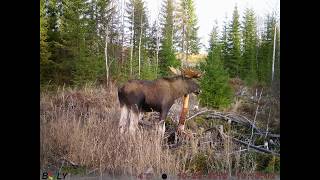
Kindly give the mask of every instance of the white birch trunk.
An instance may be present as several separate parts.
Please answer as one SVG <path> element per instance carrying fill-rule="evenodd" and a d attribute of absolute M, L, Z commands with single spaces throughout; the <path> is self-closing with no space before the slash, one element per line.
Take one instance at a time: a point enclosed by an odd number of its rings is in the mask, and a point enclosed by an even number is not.
<path fill-rule="evenodd" d="M 108 41 L 108 24 L 106 30 L 105 46 L 105 56 L 106 70 L 107 85 L 108 87 L 109 79 L 109 72 L 108 57 L 107 49 Z"/>
<path fill-rule="evenodd" d="M 134 6 L 133 4 L 133 9 L 132 22 L 131 37 L 131 45 L 130 60 L 130 76 L 132 76 L 132 60 L 133 56 L 132 58 L 133 54 L 133 44 L 134 30 Z"/>
<path fill-rule="evenodd" d="M 156 39 L 156 47 L 157 45 L 156 50 L 156 76 L 158 76 L 158 68 L 159 62 L 158 58 L 159 54 L 159 23 L 158 25 L 159 21 L 159 17 L 158 15 L 157 24 Z"/>
<path fill-rule="evenodd" d="M 142 31 L 142 27 L 143 29 L 142 24 L 142 15 L 141 13 L 140 24 L 140 30 L 139 45 L 139 53 L 138 51 L 139 55 L 138 53 L 139 65 L 139 69 L 138 76 L 140 80 L 141 63 L 141 45 Z"/>
<path fill-rule="evenodd" d="M 275 54 L 276 40 L 276 24 L 275 24 L 274 39 L 273 51 L 273 55 L 272 70 L 272 81 L 273 83 L 274 75 L 274 68 L 275 64 L 274 66 L 275 62 Z"/>

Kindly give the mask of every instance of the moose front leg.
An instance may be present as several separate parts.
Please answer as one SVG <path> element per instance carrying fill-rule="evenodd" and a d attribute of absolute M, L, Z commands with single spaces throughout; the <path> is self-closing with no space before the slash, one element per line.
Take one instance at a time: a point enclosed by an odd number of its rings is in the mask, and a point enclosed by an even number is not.
<path fill-rule="evenodd" d="M 189 94 L 185 95 L 184 94 L 183 101 L 183 105 L 179 120 L 178 129 L 178 131 L 184 131 L 185 124 L 186 118 L 187 112 L 188 114 L 189 104 Z"/>
<path fill-rule="evenodd" d="M 178 134 L 182 135 L 183 134 L 187 136 L 188 138 L 192 138 L 192 134 L 186 132 L 185 130 L 185 126 L 186 116 L 188 112 L 189 108 L 189 94 L 185 95 L 184 94 L 183 101 L 183 105 L 179 120 L 179 122 L 177 130 Z"/>

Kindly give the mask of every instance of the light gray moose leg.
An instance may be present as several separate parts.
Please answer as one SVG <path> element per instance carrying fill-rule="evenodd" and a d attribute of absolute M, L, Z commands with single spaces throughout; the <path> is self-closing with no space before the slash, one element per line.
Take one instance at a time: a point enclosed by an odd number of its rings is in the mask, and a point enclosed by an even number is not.
<path fill-rule="evenodd" d="M 140 115 L 139 110 L 138 112 L 137 108 L 132 108 L 130 109 L 129 128 L 129 132 L 132 134 L 134 134 L 138 128 L 138 124 Z"/>
<path fill-rule="evenodd" d="M 168 108 L 163 108 L 161 112 L 160 113 L 160 120 L 158 124 L 158 131 L 162 139 L 164 137 L 165 129 L 165 122 L 168 112 Z"/>
<path fill-rule="evenodd" d="M 126 127 L 127 129 L 129 118 L 128 120 L 129 111 L 128 107 L 125 105 L 121 107 L 121 112 L 119 124 L 120 133 L 123 133 L 125 129 Z"/>
<path fill-rule="evenodd" d="M 161 137 L 159 138 L 162 138 L 164 137 L 165 129 L 165 122 L 166 121 L 162 120 L 161 121 L 157 123 L 158 128 L 157 126 L 158 135 Z"/>

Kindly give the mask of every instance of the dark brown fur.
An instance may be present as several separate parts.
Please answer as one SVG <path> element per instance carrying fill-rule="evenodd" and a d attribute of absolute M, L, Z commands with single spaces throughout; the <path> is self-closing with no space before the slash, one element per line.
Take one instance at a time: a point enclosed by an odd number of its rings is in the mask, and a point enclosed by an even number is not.
<path fill-rule="evenodd" d="M 173 104 L 175 100 L 187 94 L 192 93 L 199 93 L 200 89 L 199 85 L 194 81 L 190 78 L 188 78 L 181 76 L 176 76 L 169 78 L 163 78 L 157 79 L 153 81 L 141 80 L 131 80 L 122 86 L 118 91 L 118 95 L 121 108 L 125 105 L 129 108 L 133 109 L 136 112 L 149 112 L 153 111 L 160 112 L 160 121 L 165 119 L 169 110 Z"/>

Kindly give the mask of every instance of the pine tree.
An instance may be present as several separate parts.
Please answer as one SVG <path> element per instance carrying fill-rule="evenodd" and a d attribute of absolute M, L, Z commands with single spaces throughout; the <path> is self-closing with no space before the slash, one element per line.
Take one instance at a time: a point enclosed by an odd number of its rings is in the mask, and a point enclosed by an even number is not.
<path fill-rule="evenodd" d="M 227 57 L 224 61 L 225 67 L 227 68 L 230 75 L 230 77 L 234 78 L 235 77 L 239 77 L 240 73 L 239 70 L 240 70 L 239 66 L 241 61 L 241 54 L 240 43 L 241 39 L 240 32 L 239 13 L 238 12 L 237 7 L 236 5 L 233 14 L 232 21 L 229 28 L 228 37 L 228 53 Z"/>
<path fill-rule="evenodd" d="M 242 60 L 240 68 L 240 78 L 246 80 L 247 83 L 251 84 L 257 81 L 257 63 L 256 59 L 257 45 L 257 37 L 256 22 L 254 12 L 252 9 L 246 9 L 245 14 L 243 25 L 243 55 L 241 59 Z"/>
<path fill-rule="evenodd" d="M 215 108 L 220 108 L 227 107 L 231 103 L 232 99 L 232 90 L 228 83 L 228 73 L 224 70 L 223 65 L 221 61 L 221 45 L 218 41 L 217 27 L 215 26 L 212 31 L 210 35 L 210 46 L 208 55 L 206 59 L 206 62 L 201 64 L 201 70 L 206 73 L 204 75 L 200 80 L 200 84 L 202 91 L 200 95 L 200 103 L 203 105 Z"/>
<path fill-rule="evenodd" d="M 220 38 L 222 52 L 221 59 L 221 60 L 223 64 L 225 69 L 228 68 L 224 65 L 226 64 L 225 61 L 229 58 L 229 54 L 228 49 L 229 51 L 228 44 L 228 39 L 227 34 L 228 36 L 227 29 L 228 31 L 227 26 L 227 17 L 225 17 L 224 25 L 223 26 L 221 40 Z"/>

